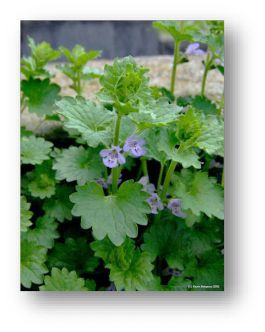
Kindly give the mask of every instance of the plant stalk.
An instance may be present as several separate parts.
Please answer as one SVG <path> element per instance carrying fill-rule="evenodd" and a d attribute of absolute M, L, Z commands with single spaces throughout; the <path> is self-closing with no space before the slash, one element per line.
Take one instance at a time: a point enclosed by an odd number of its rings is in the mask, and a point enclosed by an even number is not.
<path fill-rule="evenodd" d="M 212 61 L 213 60 L 209 58 L 209 54 L 208 53 L 207 58 L 205 61 L 205 66 L 203 76 L 201 88 L 201 96 L 204 97 L 205 93 L 205 92 L 207 77 Z"/>
<path fill-rule="evenodd" d="M 175 83 L 176 82 L 177 66 L 179 59 L 179 42 L 176 41 L 175 44 L 174 51 L 174 55 L 173 66 L 171 76 L 171 85 L 170 90 L 173 95 L 174 95 Z"/>
<path fill-rule="evenodd" d="M 164 170 L 164 164 L 161 163 L 160 166 L 160 170 L 158 179 L 157 184 L 157 191 L 159 192 L 162 179 Z"/>
<path fill-rule="evenodd" d="M 166 174 L 165 179 L 163 184 L 163 188 L 161 196 L 161 200 L 163 201 L 165 200 L 168 188 L 169 185 L 173 174 L 176 166 L 177 164 L 177 162 L 172 160 Z"/>
<path fill-rule="evenodd" d="M 141 158 L 141 163 L 142 171 L 144 175 L 144 176 L 148 176 L 148 175 L 147 160 L 145 158 Z"/>
<path fill-rule="evenodd" d="M 118 167 L 116 167 L 112 169 L 112 193 L 116 193 L 117 192 L 119 175 L 120 175 L 120 168 Z M 113 144 L 114 146 L 118 146 L 119 142 L 119 136 L 121 121 L 121 116 L 118 112 L 115 128 L 114 139 Z"/>

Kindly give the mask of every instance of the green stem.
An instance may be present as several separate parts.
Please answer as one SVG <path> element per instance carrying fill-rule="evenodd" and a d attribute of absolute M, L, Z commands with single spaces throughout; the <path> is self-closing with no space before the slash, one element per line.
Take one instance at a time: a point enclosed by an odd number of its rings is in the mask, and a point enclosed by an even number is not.
<path fill-rule="evenodd" d="M 76 80 L 74 85 L 75 87 L 75 89 L 78 95 L 81 95 L 81 89 L 82 91 L 81 86 L 81 74 L 79 70 L 76 75 Z"/>
<path fill-rule="evenodd" d="M 208 54 L 206 59 L 205 61 L 204 72 L 202 81 L 201 90 L 201 96 L 204 97 L 205 93 L 205 92 L 207 77 L 210 67 L 211 67 L 212 59 L 210 59 L 210 55 Z"/>
<path fill-rule="evenodd" d="M 116 193 L 117 191 L 118 185 L 118 181 L 121 169 L 118 167 L 112 169 L 112 193 Z M 119 114 L 117 114 L 117 118 L 115 128 L 114 139 L 113 144 L 114 146 L 118 146 L 119 142 L 119 136 L 121 121 L 121 115 Z"/>
<path fill-rule="evenodd" d="M 157 184 L 157 191 L 159 191 L 163 175 L 164 169 L 164 164 L 161 163 L 160 166 L 160 170 L 158 179 Z"/>
<path fill-rule="evenodd" d="M 165 179 L 163 184 L 163 188 L 161 196 L 161 200 L 163 201 L 165 200 L 168 188 L 169 185 L 173 174 L 176 166 L 177 164 L 178 163 L 172 160 L 166 174 Z"/>
<path fill-rule="evenodd" d="M 222 187 L 224 187 L 224 180 L 225 182 L 224 177 L 224 168 L 222 172 L 222 176 L 221 183 Z"/>
<path fill-rule="evenodd" d="M 141 158 L 141 163 L 142 171 L 144 175 L 144 176 L 148 176 L 148 175 L 147 160 L 145 158 Z"/>
<path fill-rule="evenodd" d="M 205 69 L 204 71 L 202 83 L 201 90 L 201 96 L 204 97 L 205 91 L 206 82 L 208 71 L 207 67 L 205 65 Z"/>
<path fill-rule="evenodd" d="M 175 44 L 174 51 L 174 55 L 173 66 L 171 76 L 171 85 L 170 90 L 173 95 L 174 93 L 175 84 L 176 80 L 177 66 L 179 58 L 179 42 L 176 41 Z"/>

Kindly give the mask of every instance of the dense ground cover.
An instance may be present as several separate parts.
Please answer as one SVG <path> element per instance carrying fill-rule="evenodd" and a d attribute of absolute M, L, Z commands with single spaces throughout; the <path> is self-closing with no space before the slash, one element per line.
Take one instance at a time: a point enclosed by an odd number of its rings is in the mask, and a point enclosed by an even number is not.
<path fill-rule="evenodd" d="M 63 130 L 54 137 L 40 137 L 22 126 L 21 133 L 21 280 L 22 290 L 61 291 L 123 290 L 128 291 L 173 291 L 224 290 L 223 223 L 224 216 L 223 195 L 223 145 L 224 137 L 223 100 L 213 102 L 205 97 L 205 87 L 209 71 L 216 68 L 224 73 L 223 52 L 223 22 L 218 21 L 180 22 L 154 22 L 154 27 L 172 36 L 175 46 L 170 88 L 149 85 L 148 68 L 141 67 L 131 56 L 114 60 L 112 64 L 106 65 L 103 72 L 93 70 L 86 66 L 88 61 L 100 56 L 100 51 L 87 51 L 78 44 L 71 51 L 63 47 L 54 51 L 47 42 L 37 44 L 29 37 L 31 56 L 21 60 L 21 111 L 27 110 L 36 114 L 42 119 L 63 121 Z M 197 55 L 203 56 L 204 72 L 200 96 L 176 97 L 175 93 L 177 66 Z M 54 83 L 46 65 L 64 55 L 67 60 L 60 68 L 71 80 L 76 97 L 60 97 L 60 85 Z M 101 87 L 93 101 L 82 97 L 83 81 L 99 78 Z M 179 47 L 182 40 L 191 42 L 185 52 L 180 52 Z M 200 43 L 206 43 L 209 48 L 204 52 L 200 47 Z"/>

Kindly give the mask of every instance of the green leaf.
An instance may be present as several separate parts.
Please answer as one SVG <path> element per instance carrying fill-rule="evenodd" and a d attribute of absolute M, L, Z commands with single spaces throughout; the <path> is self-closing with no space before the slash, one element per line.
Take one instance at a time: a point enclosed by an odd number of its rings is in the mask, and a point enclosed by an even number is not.
<path fill-rule="evenodd" d="M 84 98 L 80 97 L 75 98 L 69 97 L 65 97 L 55 104 L 59 107 L 58 113 L 65 117 L 65 127 L 69 129 L 76 129 L 82 136 L 86 141 L 89 146 L 96 147 L 100 144 L 109 145 L 112 139 L 112 128 L 115 114 L 105 109 L 101 106 L 97 105 L 90 101 L 86 101 Z"/>
<path fill-rule="evenodd" d="M 119 247 L 114 246 L 107 238 L 102 241 L 96 241 L 91 244 L 92 249 L 95 251 L 95 255 L 103 259 L 108 269 L 110 269 L 110 280 L 114 282 L 117 290 L 135 291 L 136 290 L 146 290 L 148 283 L 151 283 L 154 279 L 154 275 L 152 274 L 153 266 L 147 253 L 142 253 L 139 248 L 135 248 L 134 242 L 130 239 L 126 238 L 126 241 Z M 108 248 L 108 252 L 104 252 L 106 248 Z"/>
<path fill-rule="evenodd" d="M 216 115 L 218 111 L 216 106 L 214 102 L 208 99 L 204 96 L 196 96 L 192 101 L 192 106 L 198 110 L 203 111 L 205 115 L 206 114 L 209 114 Z"/>
<path fill-rule="evenodd" d="M 156 142 L 157 142 L 157 150 L 164 153 L 166 160 L 172 160 L 182 164 L 183 168 L 187 168 L 191 166 L 195 168 L 201 168 L 201 164 L 199 160 L 199 157 L 196 152 L 192 145 L 187 148 L 183 150 L 181 144 L 177 149 L 176 147 L 179 143 L 174 131 L 169 128 L 168 129 L 164 128 L 166 129 L 160 131 L 159 138 Z"/>
<path fill-rule="evenodd" d="M 195 259 L 190 261 L 184 271 L 183 276 L 186 277 L 193 278 L 193 290 L 202 291 L 222 291 L 224 288 L 224 257 L 216 251 L 209 251 L 204 256 L 199 259 Z M 200 286 L 213 286 L 215 285 L 220 286 L 217 288 L 205 288 Z M 194 286 L 199 286 L 199 288 L 194 288 Z"/>
<path fill-rule="evenodd" d="M 101 55 L 101 51 L 94 50 L 86 51 L 85 48 L 80 45 L 76 44 L 72 51 L 64 47 L 60 47 L 60 52 L 61 50 L 62 54 L 66 56 L 67 60 L 73 64 L 75 68 L 80 68 L 86 65 L 87 62 L 96 58 L 100 56 Z"/>
<path fill-rule="evenodd" d="M 161 133 L 161 129 L 159 128 L 150 128 L 145 130 L 141 133 L 140 137 L 144 139 L 145 142 L 146 154 L 145 156 L 150 159 L 154 159 L 158 161 L 163 164 L 167 161 L 167 156 L 165 152 L 159 150 L 157 142 L 159 142 Z"/>
<path fill-rule="evenodd" d="M 183 269 L 185 260 L 190 256 L 189 247 L 187 243 L 183 237 L 183 233 L 182 229 L 184 227 L 182 223 L 178 223 L 165 215 L 161 215 L 161 219 L 155 221 L 148 231 L 144 233 L 144 243 L 141 248 L 149 255 L 152 262 L 158 257 L 165 259 L 170 267 L 174 268 Z"/>
<path fill-rule="evenodd" d="M 116 245 L 120 245 L 125 241 L 126 235 L 133 238 L 137 236 L 138 231 L 137 224 L 142 225 L 147 225 L 147 218 L 146 214 L 150 212 L 150 209 L 146 200 L 149 196 L 148 194 L 142 191 L 142 187 L 140 184 L 129 181 L 125 181 L 120 187 L 115 195 L 104 196 L 104 192 L 101 186 L 93 182 L 88 183 L 83 186 L 76 186 L 77 192 L 70 196 L 70 200 L 75 204 L 72 213 L 75 216 L 81 216 L 81 227 L 84 229 L 88 229 L 92 227 L 94 237 L 99 240 L 101 240 L 107 235 L 112 242 Z"/>
<path fill-rule="evenodd" d="M 169 281 L 167 287 L 166 285 L 165 290 L 170 291 L 188 291 L 192 286 L 192 282 L 188 279 L 182 278 L 184 277 L 175 277 L 173 276 Z"/>
<path fill-rule="evenodd" d="M 141 128 L 148 128 L 158 126 L 158 127 L 167 125 L 170 123 L 175 122 L 177 118 L 179 113 L 181 112 L 182 108 L 174 104 L 170 104 L 164 97 L 158 100 L 148 104 L 144 105 L 143 104 L 139 106 L 139 112 L 130 114 L 130 118 Z"/>
<path fill-rule="evenodd" d="M 165 32 L 171 35 L 175 41 L 179 42 L 182 41 L 190 41 L 193 39 L 191 34 L 190 34 L 192 26 L 188 23 L 190 22 L 180 21 L 174 21 L 168 20 L 166 21 L 157 21 L 153 23 L 153 27 L 158 29 L 163 32 Z"/>
<path fill-rule="evenodd" d="M 224 206 L 223 191 L 222 187 L 217 184 L 215 178 L 209 178 L 206 172 L 192 172 L 191 170 L 183 169 L 179 175 L 175 175 L 173 179 L 173 185 L 172 192 L 174 196 L 182 199 L 184 209 L 190 209 L 194 214 L 198 216 L 202 212 L 211 218 L 213 216 L 214 216 L 220 219 L 224 219 Z"/>
<path fill-rule="evenodd" d="M 51 146 L 52 148 L 53 144 L 40 137 L 37 137 L 32 135 L 30 136 L 23 136 L 21 140 L 21 159 L 23 164 L 30 164 L 34 165 L 36 164 L 40 164 L 45 160 L 49 159 L 49 155 L 51 151 Z"/>
<path fill-rule="evenodd" d="M 77 273 L 74 271 L 69 272 L 65 267 L 61 271 L 57 268 L 52 268 L 51 273 L 51 275 L 45 276 L 44 281 L 44 285 L 39 287 L 40 291 L 88 291 L 88 290 L 85 286 L 85 282 L 83 278 L 78 278 Z"/>
<path fill-rule="evenodd" d="M 176 122 L 176 132 L 172 127 L 160 131 L 160 140 L 159 138 L 157 145 L 158 150 L 165 152 L 169 160 L 173 160 L 182 164 L 185 169 L 191 166 L 195 168 L 201 168 L 201 164 L 196 149 L 201 149 L 212 155 L 223 155 L 224 134 L 223 127 L 223 119 L 214 115 L 206 115 L 191 108 L 182 115 L 179 116 Z"/>
<path fill-rule="evenodd" d="M 41 44 L 36 44 L 32 38 L 28 37 L 28 45 L 31 50 L 31 57 L 23 57 L 21 60 L 21 71 L 24 76 L 28 79 L 31 77 L 45 77 L 43 78 L 50 77 L 50 73 L 44 69 L 45 65 L 50 61 L 55 60 L 60 56 L 60 52 L 52 49 L 49 43 L 45 42 L 39 43 Z"/>
<path fill-rule="evenodd" d="M 98 150 L 92 149 L 85 149 L 83 146 L 77 147 L 72 146 L 68 149 L 62 150 L 62 152 L 56 159 L 54 163 L 53 169 L 56 170 L 56 179 L 60 180 L 64 180 L 64 178 L 67 182 L 76 181 L 80 185 L 82 185 L 89 181 L 102 177 L 105 168 L 100 157 Z"/>
<path fill-rule="evenodd" d="M 59 97 L 60 87 L 54 83 L 50 83 L 49 79 L 42 80 L 38 79 L 34 79 L 30 78 L 29 80 L 23 80 L 21 83 L 21 89 L 24 94 L 28 99 L 28 106 L 29 112 L 37 113 L 40 116 L 47 115 L 51 115 L 54 110 L 55 102 Z"/>
<path fill-rule="evenodd" d="M 30 210 L 30 206 L 31 204 L 27 202 L 26 198 L 23 196 L 21 196 L 21 201 L 20 205 L 21 213 L 21 224 L 20 228 L 21 232 L 27 232 L 29 227 L 33 224 L 32 223 L 30 220 L 33 214 Z"/>
<path fill-rule="evenodd" d="M 205 151 L 210 155 L 215 155 L 224 156 L 224 123 L 223 118 L 210 115 L 206 115 L 203 121 L 203 130 L 201 135 L 198 139 L 197 142 L 197 146 L 201 149 Z"/>
<path fill-rule="evenodd" d="M 52 48 L 50 44 L 46 42 L 44 42 L 37 44 L 35 42 L 32 37 L 28 37 L 28 45 L 31 50 L 32 54 L 32 56 L 36 62 L 38 67 L 42 67 L 46 65 L 49 61 L 56 60 L 59 56 L 60 58 L 60 52 L 56 50 L 52 49 Z"/>
<path fill-rule="evenodd" d="M 152 262 L 158 257 L 165 259 L 171 268 L 176 268 L 183 270 L 189 261 L 195 257 L 201 257 L 206 253 L 215 249 L 216 245 L 222 243 L 222 228 L 217 220 L 209 220 L 207 219 L 196 224 L 192 228 L 188 227 L 179 219 L 164 212 L 160 215 L 160 219 L 155 221 L 152 225 L 149 230 L 144 233 L 144 242 L 141 248 L 148 253 Z"/>
<path fill-rule="evenodd" d="M 27 174 L 27 188 L 33 197 L 38 197 L 42 199 L 52 197 L 55 193 L 55 183 L 54 174 L 55 172 L 51 169 L 52 164 L 51 160 L 46 160 L 48 161 L 44 161 L 41 165 L 37 165 L 33 171 L 28 173 Z"/>
<path fill-rule="evenodd" d="M 94 256 L 89 244 L 85 238 L 79 238 L 75 239 L 71 238 L 67 238 L 64 243 L 56 242 L 54 248 L 49 254 L 48 257 L 48 267 L 67 268 L 69 271 L 74 270 L 80 275 L 80 274 L 89 272 L 93 272 L 98 265 L 98 258 Z"/>
<path fill-rule="evenodd" d="M 39 284 L 43 283 L 43 275 L 49 271 L 45 265 L 47 249 L 33 242 L 31 242 L 25 239 L 22 239 L 21 244 L 21 282 L 24 287 L 30 288 L 32 283 Z"/>
<path fill-rule="evenodd" d="M 86 279 L 85 282 L 85 287 L 90 291 L 95 291 L 96 289 L 96 282 L 94 280 Z"/>
<path fill-rule="evenodd" d="M 70 194 L 73 193 L 73 189 L 70 187 L 66 185 L 58 185 L 57 187 L 56 185 L 56 190 L 55 194 L 52 198 L 45 200 L 44 205 L 43 203 L 43 208 L 46 213 L 46 215 L 59 221 L 59 222 L 63 222 L 65 220 L 72 220 L 72 217 L 71 210 L 73 206 L 69 199 Z"/>
<path fill-rule="evenodd" d="M 24 235 L 27 240 L 43 247 L 50 249 L 54 246 L 54 240 L 58 238 L 59 238 L 59 234 L 57 230 L 58 225 L 54 220 L 53 218 L 48 217 L 44 215 L 44 216 L 40 217 L 37 219 L 35 228 L 31 229 Z"/>
<path fill-rule="evenodd" d="M 148 101 L 151 97 L 151 90 L 148 86 L 149 79 L 146 76 L 148 69 L 138 65 L 132 57 L 128 56 L 121 59 L 115 59 L 112 65 L 105 65 L 104 70 L 104 74 L 100 80 L 102 88 L 98 94 L 100 101 L 107 104 L 115 104 L 120 108 L 125 107 L 127 113 L 134 110 L 134 109 L 139 103 Z"/>

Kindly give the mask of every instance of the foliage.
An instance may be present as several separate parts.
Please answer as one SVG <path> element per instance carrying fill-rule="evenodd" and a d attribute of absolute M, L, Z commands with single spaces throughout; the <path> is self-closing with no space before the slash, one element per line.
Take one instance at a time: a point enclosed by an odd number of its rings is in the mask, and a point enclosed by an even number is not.
<path fill-rule="evenodd" d="M 106 64 L 103 72 L 87 67 L 87 63 L 100 55 L 100 51 L 88 50 L 77 44 L 71 51 L 62 46 L 56 51 L 46 41 L 38 44 L 29 37 L 30 56 L 21 60 L 21 111 L 27 110 L 46 121 L 59 121 L 64 129 L 45 136 L 21 127 L 21 290 L 63 291 L 224 291 L 224 224 L 224 195 L 223 181 L 224 133 L 223 100 L 210 100 L 205 89 L 206 77 L 209 70 L 223 68 L 223 21 L 162 21 L 153 23 L 156 29 L 171 36 L 175 45 L 170 88 L 162 86 L 150 87 L 148 70 L 130 56 L 114 60 L 112 64 Z M 177 64 L 191 60 L 192 56 L 199 56 L 204 66 L 201 96 L 174 96 L 174 90 Z M 77 97 L 61 96 L 61 87 L 55 83 L 48 63 L 64 55 L 64 63 L 57 66 L 72 81 L 71 87 L 77 93 Z M 99 78 L 101 88 L 89 99 L 84 96 L 84 81 Z M 183 41 L 190 43 L 186 51 L 178 48 Z M 201 43 L 207 43 L 207 50 L 201 48 Z"/>
<path fill-rule="evenodd" d="M 146 213 L 151 212 L 146 201 L 149 195 L 141 190 L 141 185 L 130 181 L 125 181 L 120 187 L 118 191 L 115 195 L 111 195 L 105 196 L 102 187 L 93 181 L 83 186 L 77 186 L 76 189 L 78 191 L 70 196 L 70 200 L 75 204 L 72 212 L 74 216 L 81 216 L 81 227 L 84 229 L 88 229 L 92 227 L 94 238 L 101 240 L 107 235 L 112 242 L 116 245 L 122 244 L 127 236 L 134 238 L 137 236 L 137 224 L 142 225 L 147 225 L 147 220 Z M 88 216 L 87 211 L 91 211 Z"/>
<path fill-rule="evenodd" d="M 77 44 L 71 51 L 68 49 L 62 46 L 60 48 L 61 53 L 64 55 L 69 62 L 60 66 L 59 67 L 65 75 L 71 79 L 73 83 L 71 86 L 73 90 L 75 90 L 77 94 L 81 95 L 82 85 L 82 80 L 96 78 L 101 77 L 101 73 L 91 69 L 85 67 L 88 61 L 92 60 L 100 56 L 101 52 L 100 51 L 92 50 L 87 52 L 82 46 Z"/>
<path fill-rule="evenodd" d="M 44 160 L 48 160 L 49 158 L 49 153 L 51 152 L 51 148 L 53 144 L 45 140 L 41 137 L 37 137 L 33 135 L 29 136 L 26 136 L 22 137 L 21 142 L 21 160 L 23 164 L 33 164 L 31 165 L 41 164 Z"/>
<path fill-rule="evenodd" d="M 69 272 L 65 267 L 61 270 L 60 270 L 56 268 L 52 268 L 51 273 L 51 275 L 45 276 L 44 281 L 44 285 L 40 287 L 40 291 L 85 291 L 89 290 L 85 287 L 85 282 L 83 278 L 78 278 L 78 277 L 75 271 L 73 271 Z"/>

